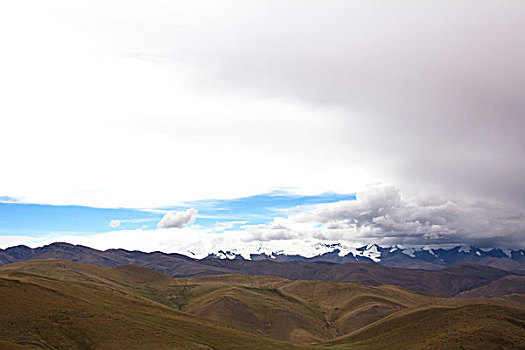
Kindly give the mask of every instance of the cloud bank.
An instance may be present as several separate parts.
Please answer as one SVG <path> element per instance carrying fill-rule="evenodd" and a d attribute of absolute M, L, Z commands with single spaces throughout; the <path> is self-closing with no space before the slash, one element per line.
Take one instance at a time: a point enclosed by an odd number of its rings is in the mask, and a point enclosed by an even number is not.
<path fill-rule="evenodd" d="M 299 235 L 308 229 L 312 237 L 327 240 L 354 240 L 368 243 L 373 242 L 387 245 L 404 243 L 417 245 L 434 244 L 467 243 L 488 246 L 503 244 L 510 246 L 522 245 L 521 241 L 525 234 L 525 212 L 482 201 L 470 202 L 459 202 L 437 198 L 421 197 L 403 197 L 395 186 L 382 186 L 367 189 L 357 194 L 357 200 L 315 205 L 309 208 L 300 208 L 292 212 L 284 219 L 280 218 L 264 228 L 263 232 L 271 232 L 275 230 L 285 230 Z"/>
<path fill-rule="evenodd" d="M 181 212 L 167 213 L 158 224 L 159 229 L 145 230 L 121 230 L 85 236 L 58 235 L 38 238 L 22 237 L 1 237 L 0 246 L 6 247 L 15 242 L 35 246 L 58 241 L 65 241 L 103 249 L 120 247 L 133 250 L 175 252 L 201 258 L 219 250 L 230 250 L 235 249 L 239 252 L 274 252 L 283 251 L 310 256 L 319 253 L 311 248 L 317 243 L 341 243 L 348 247 L 356 247 L 373 243 L 387 246 L 397 244 L 420 246 L 444 246 L 472 244 L 480 247 L 525 248 L 525 213 L 485 202 L 475 202 L 461 203 L 426 197 L 404 197 L 395 186 L 374 186 L 358 193 L 355 200 L 296 207 L 283 212 L 267 224 L 251 225 L 234 222 L 206 227 L 196 225 L 188 226 L 196 220 L 197 210 L 191 209 Z M 235 228 L 234 223 L 243 225 Z"/>

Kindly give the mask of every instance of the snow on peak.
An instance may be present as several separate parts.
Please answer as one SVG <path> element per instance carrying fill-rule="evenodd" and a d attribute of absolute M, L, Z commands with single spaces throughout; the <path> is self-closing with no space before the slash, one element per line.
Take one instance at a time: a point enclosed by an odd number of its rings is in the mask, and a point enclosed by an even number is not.
<path fill-rule="evenodd" d="M 433 249 L 429 246 L 426 246 L 422 247 L 423 252 L 424 251 L 428 251 L 427 252 L 435 257 L 437 257 L 437 256 Z"/>
<path fill-rule="evenodd" d="M 415 257 L 414 252 L 417 250 L 413 247 L 409 247 L 399 244 L 401 245 L 394 245 L 390 250 L 390 252 L 395 252 L 393 251 L 401 250 L 402 253 L 413 258 Z"/>
<path fill-rule="evenodd" d="M 375 244 L 371 245 L 366 245 L 365 249 L 361 250 L 359 255 L 372 259 L 375 263 L 380 261 L 381 253 L 378 249 L 378 246 Z"/>
<path fill-rule="evenodd" d="M 415 251 L 413 247 L 407 247 L 402 251 L 403 253 L 404 254 L 413 258 L 415 258 L 415 256 L 414 251 Z"/>
<path fill-rule="evenodd" d="M 472 246 L 468 245 L 463 245 L 459 248 L 458 252 L 463 252 L 468 253 L 472 250 Z"/>
<path fill-rule="evenodd" d="M 237 256 L 237 254 L 236 254 L 231 251 L 226 251 L 220 250 L 214 254 L 210 254 L 213 256 L 220 259 L 225 259 L 232 260 L 236 258 Z"/>
<path fill-rule="evenodd" d="M 286 241 L 248 242 L 243 242 L 234 248 L 226 246 L 206 255 L 201 252 L 193 250 L 187 252 L 196 258 L 212 257 L 222 259 L 243 259 L 248 260 L 264 258 L 274 260 L 279 258 L 279 256 L 300 256 L 306 258 L 311 258 L 328 254 L 344 257 L 352 255 L 357 261 L 367 258 L 375 262 L 382 262 L 382 251 L 387 255 L 398 251 L 408 257 L 417 259 L 416 252 L 427 252 L 438 259 L 442 259 L 441 254 L 442 250 L 447 249 L 440 246 L 410 246 L 401 244 L 388 247 L 382 247 L 375 244 L 370 244 L 362 246 L 348 245 L 338 242 L 323 241 L 314 239 L 306 240 L 297 239 Z M 468 253 L 483 257 L 489 250 L 468 245 L 458 246 L 451 245 L 448 250 L 454 253 L 459 253 L 464 254 Z M 500 256 L 512 258 L 512 250 L 499 250 Z M 525 255 L 525 251 L 519 250 L 515 254 Z"/>

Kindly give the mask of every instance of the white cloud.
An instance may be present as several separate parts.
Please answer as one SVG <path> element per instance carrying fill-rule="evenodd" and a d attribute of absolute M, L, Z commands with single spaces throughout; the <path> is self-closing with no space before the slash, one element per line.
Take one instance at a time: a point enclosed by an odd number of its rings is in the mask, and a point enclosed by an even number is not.
<path fill-rule="evenodd" d="M 115 228 L 119 227 L 121 223 L 120 220 L 111 220 L 109 224 L 110 227 Z"/>
<path fill-rule="evenodd" d="M 181 212 L 172 212 L 166 213 L 157 225 L 157 227 L 162 228 L 181 228 L 185 226 L 194 222 L 198 214 L 198 210 L 191 208 L 185 211 Z"/>

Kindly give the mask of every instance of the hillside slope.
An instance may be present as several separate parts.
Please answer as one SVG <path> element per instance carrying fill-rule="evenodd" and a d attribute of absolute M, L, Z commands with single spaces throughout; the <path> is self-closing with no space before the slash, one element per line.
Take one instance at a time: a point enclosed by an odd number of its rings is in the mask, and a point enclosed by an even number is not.
<path fill-rule="evenodd" d="M 410 310 L 392 316 L 379 321 L 328 344 L 331 348 L 342 349 L 501 349 L 525 349 L 525 310 L 517 308 L 483 304 L 472 304 L 459 307 L 449 307 L 427 306 Z"/>
<path fill-rule="evenodd" d="M 525 345 L 525 296 L 517 294 L 494 298 L 438 298 L 413 293 L 392 285 L 377 286 L 347 282 L 290 280 L 272 276 L 234 275 L 217 275 L 188 278 L 175 278 L 143 267 L 128 265 L 109 268 L 54 259 L 45 259 L 5 265 L 0 270 L 0 349 L 115 349 L 119 348 L 134 349 L 237 349 L 392 348 L 458 348 L 454 344 L 491 346 L 500 343 L 511 349 Z M 484 342 L 473 342 L 474 334 L 486 335 Z M 460 335 L 464 335 L 470 342 L 463 342 Z"/>
<path fill-rule="evenodd" d="M 0 268 L 0 338 L 3 348 L 94 349 L 245 349 L 248 343 L 252 349 L 294 349 L 294 344 L 280 342 L 240 331 L 178 311 L 143 296 L 126 287 L 127 284 L 157 288 L 171 283 L 171 278 L 156 272 L 136 267 L 112 269 L 60 260 L 38 260 L 30 262 L 12 264 Z"/>
<path fill-rule="evenodd" d="M 223 276 L 210 276 L 176 280 L 188 288 L 183 308 L 188 312 L 225 323 L 237 328 L 280 339 L 304 343 L 321 343 L 363 328 L 377 321 L 423 307 L 436 307 L 457 308 L 479 303 L 488 307 L 511 307 L 519 310 L 525 306 L 521 303 L 499 298 L 487 299 L 429 297 L 409 292 L 398 287 L 389 285 L 375 286 L 362 284 L 327 281 L 296 281 L 264 276 L 227 275 Z"/>

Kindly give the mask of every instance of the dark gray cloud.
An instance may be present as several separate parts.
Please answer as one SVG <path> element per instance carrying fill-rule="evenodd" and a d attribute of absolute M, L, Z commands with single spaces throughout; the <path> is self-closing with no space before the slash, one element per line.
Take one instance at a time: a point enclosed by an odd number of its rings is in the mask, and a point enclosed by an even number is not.
<path fill-rule="evenodd" d="M 244 8 L 243 17 L 227 22 L 212 22 L 194 33 L 195 42 L 182 44 L 172 55 L 198 67 L 203 84 L 233 88 L 256 95 L 288 97 L 313 105 L 337 106 L 346 114 L 339 135 L 333 135 L 333 142 L 350 150 L 350 156 L 359 150 L 367 156 L 372 167 L 382 160 L 387 159 L 381 166 L 396 184 L 414 191 L 424 191 L 475 200 L 490 200 L 521 207 L 525 206 L 525 161 L 524 152 L 525 70 L 521 67 L 525 59 L 525 45 L 521 42 L 525 34 L 525 4 L 521 1 L 410 1 L 399 7 L 388 1 L 264 2 L 248 10 Z"/>
<path fill-rule="evenodd" d="M 393 244 L 405 243 L 418 245 L 433 244 L 473 244 L 484 247 L 489 246 L 524 247 L 523 238 L 525 234 L 525 212 L 510 209 L 502 205 L 480 201 L 474 202 L 456 202 L 458 201 L 416 197 L 406 198 L 402 197 L 398 189 L 392 186 L 371 187 L 357 194 L 357 200 L 323 204 L 312 207 L 306 207 L 290 213 L 287 219 L 280 219 L 281 225 L 291 227 L 289 235 L 302 232 L 303 236 L 308 236 L 328 240 L 357 241 L 368 243 Z M 311 230 L 305 230 L 304 225 L 309 225 Z"/>
<path fill-rule="evenodd" d="M 243 12 L 243 17 L 229 22 L 216 22 L 195 33 L 195 40 L 206 45 L 183 44 L 173 53 L 177 58 L 197 66 L 204 86 L 226 87 L 258 96 L 291 98 L 314 107 L 325 106 L 339 109 L 344 117 L 340 120 L 325 119 L 339 127 L 327 143 L 325 138 L 318 146 L 328 152 L 338 148 L 339 159 L 356 158 L 363 166 L 378 170 L 380 179 L 397 185 L 363 193 L 362 199 L 292 216 L 289 220 L 322 223 L 324 229 L 308 231 L 303 228 L 281 231 L 258 227 L 251 239 L 284 239 L 299 235 L 330 239 L 341 238 L 397 243 L 462 242 L 486 245 L 522 245 L 524 235 L 525 180 L 525 69 L 525 45 L 521 42 L 525 34 L 525 4 L 521 1 L 424 1 L 407 1 L 402 7 L 386 1 L 275 2 L 264 2 Z"/>

